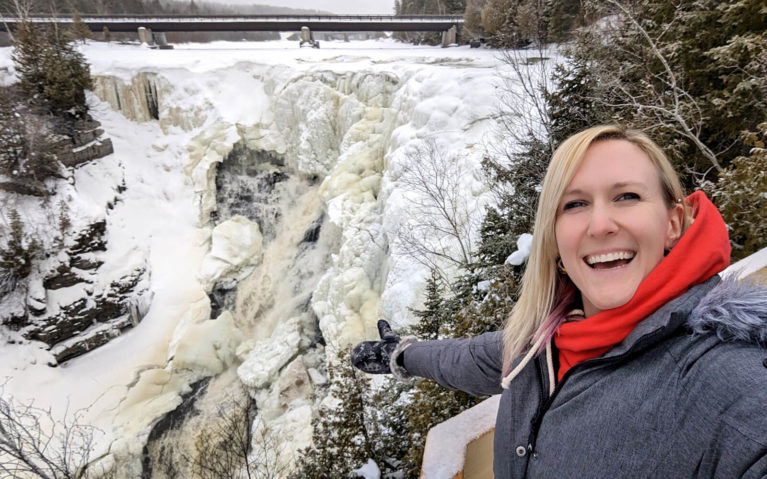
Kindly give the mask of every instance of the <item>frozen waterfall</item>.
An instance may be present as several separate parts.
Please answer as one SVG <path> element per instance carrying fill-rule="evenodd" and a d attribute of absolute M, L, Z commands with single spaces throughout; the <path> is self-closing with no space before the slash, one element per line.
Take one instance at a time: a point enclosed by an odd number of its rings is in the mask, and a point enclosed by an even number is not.
<path fill-rule="evenodd" d="M 118 463 L 123 477 L 161 477 L 162 441 L 200 433 L 196 417 L 214 414 L 222 401 L 245 394 L 244 411 L 252 411 L 256 442 L 265 429 L 286 441 L 285 459 L 311 442 L 311 419 L 326 380 L 325 363 L 340 347 L 376 336 L 375 320 L 386 316 L 396 328 L 413 323 L 410 308 L 419 308 L 427 269 L 404 253 L 396 241 L 398 229 L 420 219 L 411 211 L 415 194 L 400 180 L 413 156 L 407 152 L 429 140 L 440 147 L 448 169 L 464 172 L 459 183 L 475 216 L 489 199 L 477 170 L 486 145 L 494 141 L 498 60 L 488 51 L 412 47 L 393 43 L 324 44 L 322 50 L 299 50 L 289 41 L 258 44 L 181 45 L 172 51 L 156 51 L 133 46 L 88 43 L 81 48 L 92 66 L 95 88 L 89 99 L 92 112 L 114 144 L 114 154 L 83 169 L 90 177 L 109 176 L 124 178 L 126 189 L 119 204 L 106 213 L 109 256 L 136 255 L 151 268 L 152 303 L 142 323 L 125 335 L 57 370 L 19 359 L 3 374 L 11 377 L 5 388 L 16 396 L 54 404 L 65 394 L 76 408 L 88 408 L 89 419 L 105 432 L 100 443 L 104 464 Z M 4 49 L 0 66 L 8 68 L 10 52 Z M 103 187 L 92 181 L 81 186 L 96 190 Z"/>

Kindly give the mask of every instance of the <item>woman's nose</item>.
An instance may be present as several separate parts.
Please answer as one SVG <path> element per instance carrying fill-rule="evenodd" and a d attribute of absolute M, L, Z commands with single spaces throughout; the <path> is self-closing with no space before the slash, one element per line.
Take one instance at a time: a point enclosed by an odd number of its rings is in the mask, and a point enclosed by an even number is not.
<path fill-rule="evenodd" d="M 607 235 L 617 231 L 617 226 L 612 210 L 606 205 L 595 204 L 592 208 L 591 214 L 589 220 L 588 235 L 596 237 Z"/>

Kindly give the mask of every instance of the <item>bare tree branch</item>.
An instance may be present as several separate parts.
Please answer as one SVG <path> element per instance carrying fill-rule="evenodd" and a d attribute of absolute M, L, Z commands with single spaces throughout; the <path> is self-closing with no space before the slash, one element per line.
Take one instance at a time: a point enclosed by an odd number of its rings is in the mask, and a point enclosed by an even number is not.
<path fill-rule="evenodd" d="M 683 81 L 657 43 L 643 26 L 634 13 L 620 0 L 608 0 L 608 4 L 616 7 L 638 33 L 647 51 L 653 59 L 661 65 L 661 71 L 647 71 L 647 76 L 653 79 L 655 83 L 645 80 L 640 82 L 641 88 L 637 90 L 629 89 L 621 80 L 614 70 L 621 67 L 615 64 L 605 65 L 600 78 L 604 79 L 606 90 L 611 92 L 615 100 L 607 100 L 603 97 L 593 97 L 592 100 L 608 107 L 619 108 L 629 108 L 648 113 L 656 118 L 657 124 L 674 132 L 691 141 L 703 156 L 721 173 L 722 168 L 715 153 L 701 140 L 701 133 L 705 120 L 701 109 L 697 102 L 684 87 Z M 640 49 L 622 49 L 623 52 L 633 56 L 640 55 Z M 620 42 L 611 42 L 611 46 L 620 44 Z"/>
<path fill-rule="evenodd" d="M 31 404 L 18 403 L 12 399 L 0 396 L 0 473 L 5 477 L 15 477 L 31 475 L 44 479 L 81 479 L 92 477 L 93 471 L 88 469 L 90 455 L 94 447 L 94 439 L 97 429 L 83 422 L 84 411 L 78 411 L 72 414 L 65 410 L 62 420 L 57 420 L 49 409 L 38 408 Z M 0 387 L 0 395 L 4 391 Z"/>
<path fill-rule="evenodd" d="M 397 241 L 407 254 L 420 263 L 428 267 L 437 269 L 446 279 L 444 264 L 470 269 L 475 261 L 473 243 L 480 222 L 465 196 L 465 187 L 462 182 L 467 172 L 460 166 L 460 162 L 451 161 L 434 140 L 430 139 L 413 148 L 406 154 L 405 167 L 398 182 L 404 186 L 410 206 L 410 219 L 400 227 L 397 233 Z"/>

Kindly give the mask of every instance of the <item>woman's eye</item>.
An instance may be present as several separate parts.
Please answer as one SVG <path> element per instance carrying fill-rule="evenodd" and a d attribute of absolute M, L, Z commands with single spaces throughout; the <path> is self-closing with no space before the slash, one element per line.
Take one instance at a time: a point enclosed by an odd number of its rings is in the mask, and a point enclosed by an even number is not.
<path fill-rule="evenodd" d="M 582 201 L 571 201 L 564 204 L 562 210 L 567 210 L 579 207 L 584 205 L 586 204 Z"/>
<path fill-rule="evenodd" d="M 641 198 L 638 194 L 630 192 L 620 194 L 617 198 L 618 201 L 635 200 L 637 200 Z"/>

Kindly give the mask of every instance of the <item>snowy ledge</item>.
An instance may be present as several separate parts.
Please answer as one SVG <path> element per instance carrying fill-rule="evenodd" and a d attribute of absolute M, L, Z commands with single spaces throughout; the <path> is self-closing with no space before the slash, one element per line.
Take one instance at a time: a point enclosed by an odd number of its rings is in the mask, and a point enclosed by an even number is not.
<path fill-rule="evenodd" d="M 767 278 L 767 251 L 766 247 L 731 265 L 719 274 L 722 278 L 734 275 L 738 280 L 742 280 L 747 277 L 752 277 L 753 281 L 764 282 Z"/>
<path fill-rule="evenodd" d="M 463 472 L 467 465 L 467 451 L 470 444 L 485 435 L 493 432 L 501 395 L 495 395 L 473 407 L 439 424 L 431 429 L 427 436 L 422 464 L 421 479 L 439 479 L 452 478 Z M 492 472 L 492 460 L 484 465 Z M 490 445 L 489 451 L 492 451 L 492 437 L 489 437 Z"/>

